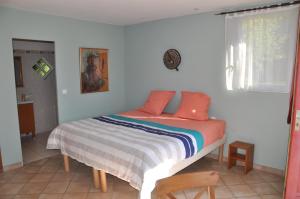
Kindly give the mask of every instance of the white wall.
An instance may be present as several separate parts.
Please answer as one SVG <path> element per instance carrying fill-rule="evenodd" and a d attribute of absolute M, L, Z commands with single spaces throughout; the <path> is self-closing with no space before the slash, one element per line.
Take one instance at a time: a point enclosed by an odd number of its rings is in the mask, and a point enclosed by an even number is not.
<path fill-rule="evenodd" d="M 57 112 L 57 99 L 56 86 L 55 69 L 49 75 L 45 80 L 40 77 L 32 68 L 32 67 L 39 59 L 43 57 L 55 68 L 54 46 L 54 44 L 49 43 L 35 42 L 13 41 L 13 46 L 15 51 L 14 56 L 21 56 L 22 61 L 23 79 L 24 87 L 17 87 L 17 97 L 20 101 L 22 93 L 23 94 L 32 96 L 27 100 L 32 100 L 34 103 L 34 108 L 35 122 L 36 132 L 38 133 L 50 131 L 56 127 L 58 123 Z M 43 52 L 38 52 L 37 50 L 41 51 Z"/>
<path fill-rule="evenodd" d="M 280 169 L 284 169 L 286 161 L 289 127 L 286 122 L 289 100 L 289 94 L 273 93 L 243 92 L 230 92 L 226 90 L 225 77 L 225 69 L 224 58 L 225 54 L 224 39 L 225 25 L 223 16 L 215 16 L 213 12 L 204 14 L 182 17 L 157 21 L 126 27 L 125 33 L 126 81 L 127 104 L 128 108 L 134 108 L 142 105 L 150 90 L 155 89 L 173 89 L 177 91 L 177 95 L 167 110 L 174 113 L 178 105 L 181 90 L 203 91 L 212 97 L 212 104 L 210 110 L 210 116 L 214 116 L 225 120 L 227 125 L 226 129 L 227 137 L 226 147 L 231 142 L 235 140 L 241 140 L 253 143 L 255 144 L 255 163 Z M 163 53 L 170 48 L 174 48 L 178 49 L 182 57 L 182 62 L 179 68 L 179 72 L 167 70 L 162 61 Z"/>

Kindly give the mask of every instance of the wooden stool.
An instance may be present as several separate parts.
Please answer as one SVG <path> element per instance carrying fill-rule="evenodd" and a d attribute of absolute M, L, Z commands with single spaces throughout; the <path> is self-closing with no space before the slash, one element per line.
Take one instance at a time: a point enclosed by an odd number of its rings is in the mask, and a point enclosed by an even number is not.
<path fill-rule="evenodd" d="M 253 162 L 254 148 L 254 144 L 247 143 L 239 141 L 235 141 L 229 145 L 228 158 L 228 169 L 232 168 L 231 167 L 236 165 L 237 160 L 240 161 L 244 162 L 245 166 L 245 174 L 247 174 L 253 167 Z M 245 155 L 238 153 L 238 149 L 246 150 L 245 151 Z"/>

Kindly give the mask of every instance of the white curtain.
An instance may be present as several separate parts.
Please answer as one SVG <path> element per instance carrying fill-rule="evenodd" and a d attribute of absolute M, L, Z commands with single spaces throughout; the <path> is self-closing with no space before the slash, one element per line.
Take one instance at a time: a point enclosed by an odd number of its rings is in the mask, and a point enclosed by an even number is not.
<path fill-rule="evenodd" d="M 225 37 L 226 57 L 226 85 L 228 90 L 249 90 L 267 92 L 281 92 L 285 93 L 289 92 L 292 69 L 294 63 L 296 42 L 298 14 L 298 6 L 292 6 L 283 8 L 269 9 L 261 11 L 248 12 L 242 14 L 226 15 L 226 33 Z"/>

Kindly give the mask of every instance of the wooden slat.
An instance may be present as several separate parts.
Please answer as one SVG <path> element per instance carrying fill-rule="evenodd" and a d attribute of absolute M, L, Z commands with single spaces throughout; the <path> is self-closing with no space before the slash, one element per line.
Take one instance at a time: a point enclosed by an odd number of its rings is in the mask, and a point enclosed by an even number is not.
<path fill-rule="evenodd" d="M 209 195 L 214 196 L 214 191 L 212 186 L 216 185 L 219 179 L 219 176 L 217 172 L 213 171 L 209 171 L 207 172 L 199 172 L 184 174 L 174 176 L 163 179 L 158 181 L 156 185 L 156 190 L 155 190 L 158 197 L 160 197 L 164 198 L 167 194 L 185 190 L 186 189 L 199 188 L 204 187 L 208 187 Z"/>
<path fill-rule="evenodd" d="M 240 161 L 245 162 L 246 158 L 246 156 L 242 154 L 236 153 L 235 153 L 231 155 L 231 158 L 235 160 L 239 160 Z"/>

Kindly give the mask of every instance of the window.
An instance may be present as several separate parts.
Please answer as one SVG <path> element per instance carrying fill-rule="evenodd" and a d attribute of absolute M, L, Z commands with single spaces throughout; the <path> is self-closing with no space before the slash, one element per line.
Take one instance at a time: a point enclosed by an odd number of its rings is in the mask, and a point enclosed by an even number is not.
<path fill-rule="evenodd" d="M 258 11 L 242 14 L 227 15 L 225 19 L 226 21 L 226 37 L 225 41 L 226 55 L 226 85 L 228 90 L 249 90 L 267 92 L 281 92 L 285 93 L 289 92 L 292 70 L 294 62 L 295 54 L 298 12 L 298 7 L 287 7 L 277 9 Z"/>

